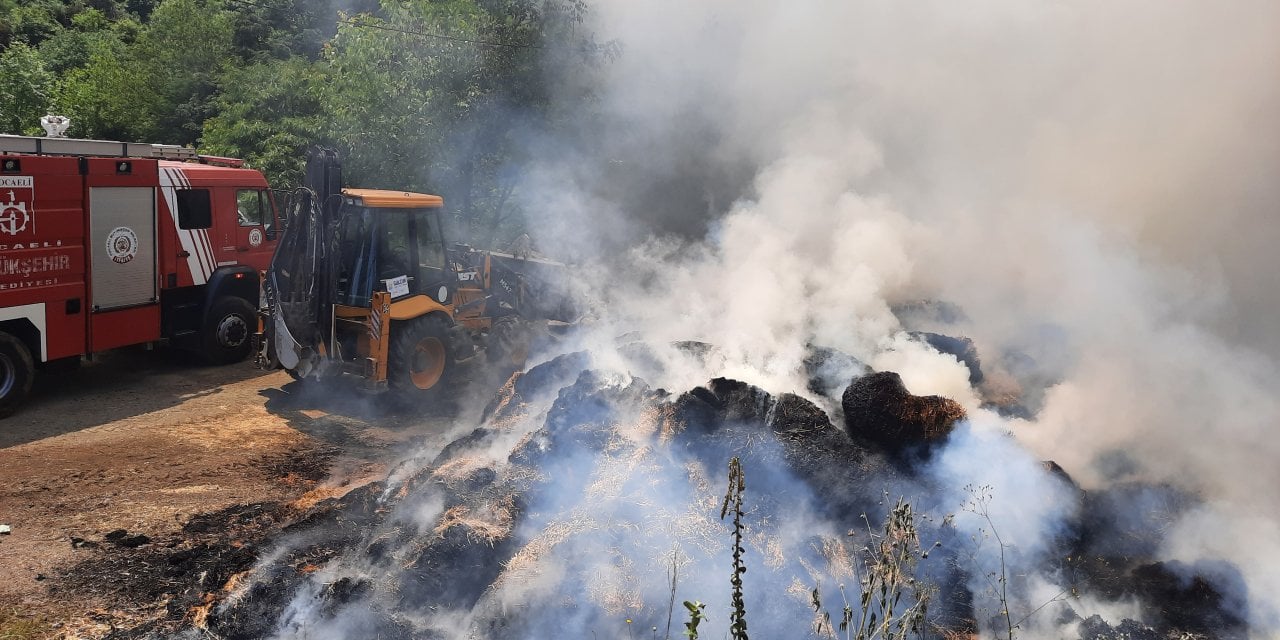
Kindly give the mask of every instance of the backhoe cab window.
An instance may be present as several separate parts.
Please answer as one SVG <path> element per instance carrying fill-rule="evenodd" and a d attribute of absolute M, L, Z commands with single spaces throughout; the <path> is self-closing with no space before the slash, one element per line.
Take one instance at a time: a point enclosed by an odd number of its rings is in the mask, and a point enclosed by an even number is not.
<path fill-rule="evenodd" d="M 350 306 L 367 307 L 370 303 L 371 294 L 373 289 L 374 240 L 373 231 L 374 216 L 370 211 L 363 209 L 349 209 L 343 217 L 339 233 L 339 270 L 338 303 Z"/>
<path fill-rule="evenodd" d="M 433 293 L 444 280 L 445 254 L 436 211 L 427 209 L 390 211 L 383 214 L 379 268 L 379 279 L 387 279 L 403 276 L 408 276 L 410 291 L 414 293 Z"/>
<path fill-rule="evenodd" d="M 351 306 L 368 306 L 373 290 L 386 290 L 386 280 L 406 275 L 411 294 L 426 293 L 436 298 L 439 286 L 447 282 L 446 259 L 437 211 L 429 209 L 372 209 L 346 206 L 339 234 L 339 302 Z"/>
<path fill-rule="evenodd" d="M 424 280 L 443 279 L 443 272 L 446 266 L 446 257 L 440 223 L 439 216 L 433 212 L 425 211 L 420 211 L 415 214 L 416 234 L 418 246 L 418 262 L 420 269 L 426 270 L 423 274 Z"/>

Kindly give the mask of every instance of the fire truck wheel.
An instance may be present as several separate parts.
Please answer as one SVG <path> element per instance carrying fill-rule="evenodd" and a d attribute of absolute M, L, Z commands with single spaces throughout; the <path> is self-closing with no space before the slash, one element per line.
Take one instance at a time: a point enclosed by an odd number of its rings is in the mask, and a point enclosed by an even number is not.
<path fill-rule="evenodd" d="M 252 345 L 251 337 L 255 330 L 256 316 L 252 307 L 243 298 L 228 296 L 217 300 L 209 311 L 203 331 L 202 339 L 205 357 L 211 364 L 227 364 L 242 361 L 249 355 Z"/>
<path fill-rule="evenodd" d="M 421 392 L 442 388 L 454 365 L 447 327 L 444 321 L 435 317 L 425 317 L 414 321 L 392 326 L 390 350 L 388 357 L 388 384 L 397 389 Z"/>
<path fill-rule="evenodd" d="M 17 409 L 29 393 L 34 376 L 34 363 L 30 352 L 24 344 L 14 336 L 0 332 L 0 418 L 10 415 Z"/>

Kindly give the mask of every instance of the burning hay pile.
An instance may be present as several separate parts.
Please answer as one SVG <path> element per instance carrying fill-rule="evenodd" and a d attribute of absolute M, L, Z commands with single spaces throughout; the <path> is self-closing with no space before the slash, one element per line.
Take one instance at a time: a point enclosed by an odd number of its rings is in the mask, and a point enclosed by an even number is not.
<path fill-rule="evenodd" d="M 737 457 L 745 474 L 742 604 L 753 635 L 764 638 L 825 636 L 824 616 L 857 599 L 860 585 L 873 578 L 880 559 L 868 551 L 887 539 L 881 528 L 898 494 L 917 507 L 905 524 L 920 545 L 907 554 L 916 571 L 906 598 L 927 600 L 926 632 L 972 632 L 1003 623 L 982 585 L 993 542 L 960 529 L 946 511 L 943 497 L 955 494 L 933 467 L 947 463 L 950 440 L 970 438 L 964 410 L 950 399 L 909 395 L 896 373 L 884 372 L 855 377 L 838 398 L 776 394 L 722 377 L 684 392 L 671 393 L 577 353 L 559 357 L 512 379 L 493 401 L 482 424 L 431 458 L 407 460 L 382 481 L 320 504 L 288 531 L 276 552 L 261 559 L 251 578 L 240 580 L 200 622 L 220 638 L 475 638 L 678 637 L 688 617 L 682 600 L 709 603 L 701 632 L 717 637 L 728 627 L 734 529 L 726 519 L 724 465 Z M 1039 481 L 1091 504 L 1051 539 L 996 546 L 1010 557 L 997 581 L 1015 591 L 996 604 L 1031 613 L 1046 586 L 1020 569 L 1017 559 L 1048 563 L 1064 587 L 1041 615 L 1050 625 L 1068 625 L 1082 637 L 1100 638 L 1117 631 L 1152 639 L 1186 631 L 1238 637 L 1243 625 L 1211 581 L 1188 569 L 1145 562 L 1141 548 L 1108 555 L 1108 539 L 1134 524 L 1106 507 L 1107 495 L 1084 495 L 1062 475 L 1035 463 Z M 1121 606 L 1121 618 L 1094 617 L 1081 595 Z M 837 426 L 815 401 L 841 404 L 844 425 Z"/>

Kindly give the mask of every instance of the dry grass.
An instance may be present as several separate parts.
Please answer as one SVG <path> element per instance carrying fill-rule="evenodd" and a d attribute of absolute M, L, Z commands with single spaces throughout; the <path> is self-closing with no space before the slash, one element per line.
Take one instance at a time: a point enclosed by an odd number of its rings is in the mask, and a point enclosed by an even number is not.
<path fill-rule="evenodd" d="M 465 528 L 468 540 L 492 545 L 511 536 L 514 519 L 514 498 L 507 496 L 480 512 L 461 505 L 448 509 L 441 517 L 439 522 L 432 532 L 440 538 L 451 528 L 460 526 Z"/>
<path fill-rule="evenodd" d="M 543 529 L 539 535 L 525 545 L 506 562 L 503 570 L 491 586 L 491 590 L 500 588 L 507 583 L 519 584 L 523 576 L 536 575 L 540 561 L 559 545 L 572 536 L 588 529 L 593 523 L 588 517 L 582 515 L 572 520 L 553 523 Z"/>
<path fill-rule="evenodd" d="M 615 560 L 611 565 L 612 571 L 600 571 L 588 577 L 586 587 L 588 597 L 592 602 L 597 603 L 608 616 L 619 616 L 629 612 L 641 611 L 644 606 L 643 598 L 638 587 L 639 581 L 634 561 L 619 548 L 611 548 L 608 554 Z"/>
<path fill-rule="evenodd" d="M 41 638 L 51 637 L 52 631 L 47 621 L 41 619 L 20 614 L 16 609 L 10 610 L 0 609 L 0 640 L 35 640 Z"/>
<path fill-rule="evenodd" d="M 827 574 L 831 577 L 841 581 L 851 580 L 856 576 L 853 554 L 844 540 L 830 537 L 823 537 L 822 543 L 821 554 L 827 562 Z"/>
<path fill-rule="evenodd" d="M 471 476 L 476 470 L 488 467 L 492 467 L 495 463 L 492 459 L 486 456 L 470 455 L 460 455 L 436 468 L 431 472 L 430 479 L 441 484 L 452 490 L 458 490 Z"/>
<path fill-rule="evenodd" d="M 332 498 L 338 498 L 348 493 L 353 488 L 352 486 L 340 487 L 334 487 L 320 486 L 305 493 L 293 502 L 289 504 L 289 508 L 296 512 L 304 512 L 310 509 L 320 502 Z"/>

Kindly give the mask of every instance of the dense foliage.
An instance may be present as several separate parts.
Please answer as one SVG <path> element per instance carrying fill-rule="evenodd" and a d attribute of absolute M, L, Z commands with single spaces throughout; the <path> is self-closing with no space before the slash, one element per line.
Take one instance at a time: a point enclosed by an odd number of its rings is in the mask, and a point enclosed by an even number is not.
<path fill-rule="evenodd" d="M 520 233 L 522 216 L 513 197 L 531 157 L 591 102 L 588 79 L 605 51 L 582 28 L 585 5 L 577 0 L 0 0 L 0 133 L 41 134 L 39 118 L 49 112 L 71 117 L 69 136 L 192 145 L 204 153 L 245 158 L 282 190 L 298 184 L 307 148 L 317 144 L 338 147 L 344 158 L 348 184 L 425 191 L 443 194 L 467 239 L 480 245 L 506 241 Z M 576 89 L 564 91 L 567 77 Z"/>

